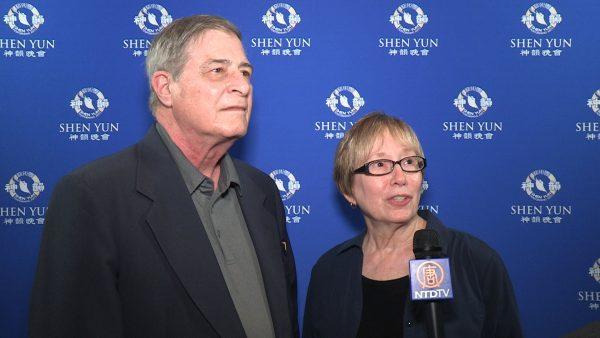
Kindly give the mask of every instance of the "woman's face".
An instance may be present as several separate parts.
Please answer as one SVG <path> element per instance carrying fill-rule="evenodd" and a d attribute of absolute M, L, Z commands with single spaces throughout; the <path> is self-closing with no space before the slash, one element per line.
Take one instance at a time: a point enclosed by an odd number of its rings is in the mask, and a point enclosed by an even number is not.
<path fill-rule="evenodd" d="M 423 178 L 422 172 L 408 173 L 403 171 L 399 165 L 395 165 L 392 173 L 382 176 L 372 176 L 361 174 L 355 174 L 352 183 L 352 196 L 345 196 L 349 202 L 357 204 L 365 216 L 366 222 L 373 226 L 380 224 L 406 224 L 412 221 L 417 215 Z M 417 155 L 414 149 L 392 137 L 390 133 L 386 131 L 381 137 L 377 139 L 366 161 L 367 162 L 379 159 L 386 159 L 397 161 L 405 157 Z"/>

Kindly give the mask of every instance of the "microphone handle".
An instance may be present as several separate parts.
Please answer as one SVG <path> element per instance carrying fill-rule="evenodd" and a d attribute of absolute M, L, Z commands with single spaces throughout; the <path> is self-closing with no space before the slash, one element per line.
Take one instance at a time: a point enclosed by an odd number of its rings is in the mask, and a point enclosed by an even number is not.
<path fill-rule="evenodd" d="M 439 304 L 436 302 L 426 302 L 426 320 L 427 336 L 430 338 L 443 338 L 443 333 L 441 320 L 439 317 Z"/>
<path fill-rule="evenodd" d="M 439 303 L 435 301 L 430 301 L 425 304 L 426 311 L 426 324 L 427 334 L 428 338 L 444 338 L 443 330 L 442 325 L 442 321 L 440 317 L 440 311 Z M 439 252 L 426 252 L 424 256 L 425 259 L 430 259 L 442 257 Z"/>

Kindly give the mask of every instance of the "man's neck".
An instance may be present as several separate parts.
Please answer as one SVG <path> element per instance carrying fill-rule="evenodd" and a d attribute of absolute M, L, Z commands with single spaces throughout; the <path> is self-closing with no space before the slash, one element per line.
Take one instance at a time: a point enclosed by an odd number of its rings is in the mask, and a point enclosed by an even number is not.
<path fill-rule="evenodd" d="M 236 140 L 219 140 L 209 137 L 204 137 L 182 129 L 176 123 L 172 123 L 167 119 L 162 118 L 157 113 L 157 120 L 165 130 L 173 142 L 180 150 L 186 158 L 195 167 L 205 176 L 209 178 L 213 181 L 215 190 L 217 187 L 221 171 L 220 165 L 222 159 Z"/>

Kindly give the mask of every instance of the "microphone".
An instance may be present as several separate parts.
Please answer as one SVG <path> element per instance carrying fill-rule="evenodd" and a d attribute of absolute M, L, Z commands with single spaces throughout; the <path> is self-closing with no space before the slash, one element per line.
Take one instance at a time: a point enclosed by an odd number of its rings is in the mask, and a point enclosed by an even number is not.
<path fill-rule="evenodd" d="M 423 229 L 415 232 L 413 239 L 413 251 L 416 259 L 409 262 L 409 271 L 411 287 L 411 301 L 424 302 L 427 333 L 429 338 L 443 338 L 443 331 L 442 322 L 439 313 L 439 305 L 438 300 L 453 298 L 449 262 L 448 258 L 444 258 L 443 255 L 437 232 L 431 229 Z"/>

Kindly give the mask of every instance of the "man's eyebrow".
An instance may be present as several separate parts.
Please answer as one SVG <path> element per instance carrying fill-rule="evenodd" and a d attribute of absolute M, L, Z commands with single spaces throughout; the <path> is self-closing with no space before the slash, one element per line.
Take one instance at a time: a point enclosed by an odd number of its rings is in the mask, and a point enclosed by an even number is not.
<path fill-rule="evenodd" d="M 225 59 L 210 59 L 205 62 L 202 66 L 206 66 L 213 63 L 224 64 L 230 65 L 232 63 L 231 60 Z"/>
<path fill-rule="evenodd" d="M 240 64 L 238 68 L 244 67 L 249 68 L 252 70 L 254 69 L 253 65 L 248 62 L 244 62 L 240 63 Z"/>
<path fill-rule="evenodd" d="M 227 65 L 231 65 L 232 63 L 232 61 L 228 59 L 209 59 L 209 60 L 205 62 L 202 66 L 205 67 L 209 65 L 214 63 Z M 248 62 L 241 62 L 238 68 L 246 67 L 251 69 L 252 70 L 255 68 Z"/>

